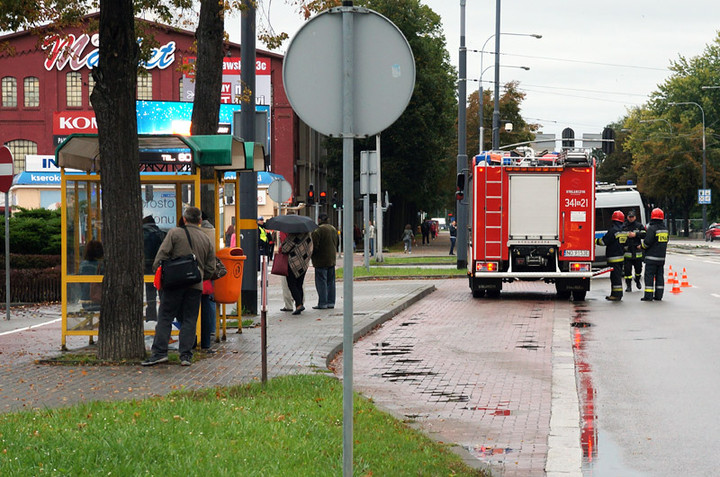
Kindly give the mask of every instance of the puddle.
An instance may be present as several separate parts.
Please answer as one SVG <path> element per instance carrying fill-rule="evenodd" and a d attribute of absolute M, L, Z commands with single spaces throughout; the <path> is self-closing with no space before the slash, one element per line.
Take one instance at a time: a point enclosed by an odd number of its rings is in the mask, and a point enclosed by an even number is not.
<path fill-rule="evenodd" d="M 494 408 L 484 407 L 466 407 L 465 409 L 476 411 L 485 411 L 491 415 L 498 416 L 509 416 L 512 414 L 511 410 L 507 409 Z"/>
<path fill-rule="evenodd" d="M 469 396 L 461 393 L 449 392 L 444 391 L 435 389 L 435 390 L 420 391 L 423 394 L 430 394 L 431 397 L 438 398 L 432 402 L 469 402 Z"/>
<path fill-rule="evenodd" d="M 411 353 L 413 349 L 413 345 L 392 345 L 386 342 L 376 343 L 369 350 L 366 354 L 373 356 L 383 356 L 402 355 Z"/>
<path fill-rule="evenodd" d="M 597 437 L 597 441 L 602 447 L 602 452 L 600 456 L 590 460 L 584 459 L 582 469 L 584 477 L 615 477 L 619 476 L 628 477 L 647 477 L 647 474 L 630 469 L 623 464 L 621 450 L 620 446 L 610 437 L 609 433 L 599 431 Z"/>

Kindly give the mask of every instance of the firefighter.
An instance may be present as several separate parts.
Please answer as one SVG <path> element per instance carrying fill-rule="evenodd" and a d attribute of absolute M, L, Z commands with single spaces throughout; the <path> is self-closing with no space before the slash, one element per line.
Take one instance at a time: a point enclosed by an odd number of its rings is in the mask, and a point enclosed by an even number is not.
<path fill-rule="evenodd" d="M 607 232 L 602 238 L 595 239 L 597 244 L 606 246 L 606 254 L 608 265 L 612 267 L 610 275 L 611 287 L 611 294 L 605 298 L 610 301 L 621 301 L 623 294 L 622 280 L 623 282 L 624 250 L 625 245 L 628 236 L 628 232 L 623 230 L 623 225 L 625 218 L 622 211 L 618 210 L 613 212 L 611 219 L 612 223 Z"/>
<path fill-rule="evenodd" d="M 628 234 L 624 256 L 624 276 L 626 284 L 625 292 L 632 292 L 631 286 L 633 278 L 638 289 L 642 288 L 640 280 L 642 275 L 642 262 L 643 258 L 642 245 L 642 240 L 645 236 L 646 232 L 645 226 L 638 221 L 634 210 L 630 210 L 627 215 L 623 228 Z"/>
<path fill-rule="evenodd" d="M 664 221 L 664 212 L 658 208 L 654 208 L 651 213 L 651 220 L 647 227 L 646 235 L 642 242 L 642 247 L 645 252 L 645 273 L 644 278 L 645 286 L 642 301 L 662 300 L 664 291 L 664 265 L 667 248 L 669 233 Z"/>

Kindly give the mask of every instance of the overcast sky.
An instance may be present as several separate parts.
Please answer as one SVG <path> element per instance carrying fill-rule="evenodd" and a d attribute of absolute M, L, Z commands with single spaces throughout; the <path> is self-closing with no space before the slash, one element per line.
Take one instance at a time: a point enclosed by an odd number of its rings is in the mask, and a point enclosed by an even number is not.
<path fill-rule="evenodd" d="M 501 34 L 500 83 L 518 79 L 521 89 L 528 94 L 522 105 L 522 114 L 529 121 L 541 124 L 540 132 L 559 134 L 566 127 L 574 128 L 576 138 L 585 133 L 599 133 L 605 125 L 621 118 L 628 108 L 644 103 L 651 92 L 670 75 L 668 65 L 680 55 L 690 57 L 702 54 L 706 45 L 712 42 L 720 28 L 720 0 L 687 0 L 683 1 L 633 0 L 576 1 L 562 0 L 504 0 L 501 9 L 501 33 L 542 34 L 542 39 Z M 466 47 L 478 50 L 495 31 L 495 0 L 466 0 Z M 441 16 L 451 62 L 457 70 L 460 33 L 460 0 L 422 0 Z M 282 0 L 266 0 L 257 15 L 264 16 L 269 10 L 271 23 L 276 31 L 286 31 L 292 36 L 302 26 L 303 20 Z M 480 72 L 480 53 L 467 52 L 468 78 L 478 80 Z M 486 68 L 494 63 L 494 40 L 489 40 L 483 60 Z M 493 88 L 493 67 L 483 75 L 484 88 Z M 468 94 L 478 87 L 478 81 L 468 81 Z M 529 71 L 502 66 L 530 66 Z"/>

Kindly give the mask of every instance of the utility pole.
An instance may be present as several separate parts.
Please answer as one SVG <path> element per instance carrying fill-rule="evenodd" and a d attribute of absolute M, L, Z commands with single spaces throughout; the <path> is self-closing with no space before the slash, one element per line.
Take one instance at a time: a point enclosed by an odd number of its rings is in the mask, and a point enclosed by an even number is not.
<path fill-rule="evenodd" d="M 492 126 L 492 150 L 499 150 L 499 145 L 500 114 L 499 109 L 499 78 L 500 70 L 499 66 L 500 58 L 500 24 L 501 0 L 496 0 L 496 21 L 495 44 L 495 60 L 494 83 L 494 106 Z"/>
<path fill-rule="evenodd" d="M 467 96 L 466 89 L 466 71 L 467 53 L 465 43 L 465 10 L 466 0 L 460 0 L 461 14 L 461 18 L 460 23 L 461 27 L 459 52 L 458 85 L 458 144 L 457 167 L 457 175 L 464 174 L 465 178 L 465 186 L 467 186 L 467 177 L 468 161 L 466 149 L 466 100 Z M 457 269 L 463 269 L 467 267 L 468 227 L 468 206 L 461 200 L 456 200 L 457 229 Z"/>

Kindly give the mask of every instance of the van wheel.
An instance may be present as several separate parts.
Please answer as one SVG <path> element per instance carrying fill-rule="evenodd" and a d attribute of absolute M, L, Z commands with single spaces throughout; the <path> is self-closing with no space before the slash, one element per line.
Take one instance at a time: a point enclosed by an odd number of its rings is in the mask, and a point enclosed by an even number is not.
<path fill-rule="evenodd" d="M 557 291 L 557 298 L 561 300 L 567 300 L 569 299 L 571 295 L 571 291 L 569 290 L 563 290 L 561 291 Z"/>

